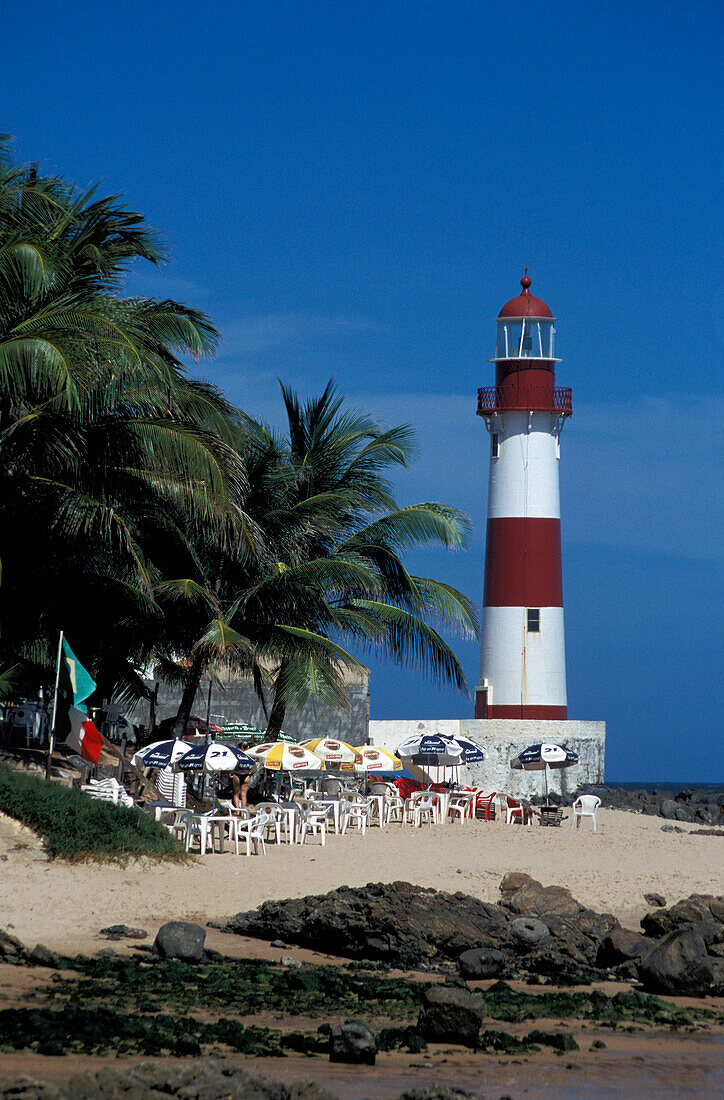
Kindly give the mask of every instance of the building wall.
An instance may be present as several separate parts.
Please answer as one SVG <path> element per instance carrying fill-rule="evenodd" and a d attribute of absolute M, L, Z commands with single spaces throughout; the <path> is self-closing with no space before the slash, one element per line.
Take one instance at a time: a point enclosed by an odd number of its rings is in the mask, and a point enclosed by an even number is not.
<path fill-rule="evenodd" d="M 369 677 L 366 672 L 355 677 L 347 676 L 346 690 L 350 704 L 350 713 L 340 714 L 318 700 L 311 700 L 298 713 L 288 709 L 283 729 L 300 740 L 323 736 L 335 737 L 357 746 L 367 742 L 369 715 Z M 251 680 L 235 680 L 226 684 L 224 693 L 216 685 L 212 686 L 211 712 L 212 722 L 222 717 L 230 721 L 246 722 L 264 730 L 268 724 Z M 158 684 L 157 722 L 176 716 L 181 696 L 181 688 L 163 681 L 146 680 L 146 684 L 152 689 Z M 206 715 L 209 683 L 202 681 L 191 712 L 205 720 Z M 145 702 L 133 713 L 133 722 L 149 725 L 149 704 Z M 271 710 L 271 700 L 268 696 L 267 705 Z"/>
<path fill-rule="evenodd" d="M 486 750 L 486 759 L 483 763 L 461 767 L 459 773 L 462 782 L 518 797 L 527 797 L 545 792 L 545 781 L 542 772 L 513 771 L 509 761 L 530 745 L 542 742 L 562 743 L 579 755 L 579 764 L 567 769 L 549 771 L 549 790 L 564 793 L 575 792 L 583 783 L 604 783 L 605 722 L 498 719 L 486 720 L 465 719 L 461 720 L 395 721 L 369 721 L 370 742 L 391 751 L 408 738 L 422 733 L 469 737 Z"/>

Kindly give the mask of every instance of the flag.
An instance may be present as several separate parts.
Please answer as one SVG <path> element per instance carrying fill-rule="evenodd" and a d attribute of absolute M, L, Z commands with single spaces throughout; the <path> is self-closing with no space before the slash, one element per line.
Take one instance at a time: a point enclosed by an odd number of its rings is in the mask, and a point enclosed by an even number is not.
<path fill-rule="evenodd" d="M 71 705 L 69 712 L 70 731 L 65 740 L 65 744 L 72 748 L 84 759 L 94 764 L 99 762 L 104 741 L 102 736 L 87 713 Z"/>
<path fill-rule="evenodd" d="M 92 694 L 96 687 L 96 683 L 78 660 L 64 637 L 63 642 L 63 663 L 66 667 L 73 694 L 73 705 L 77 707 L 81 704 Z"/>
<path fill-rule="evenodd" d="M 55 735 L 58 741 L 63 741 L 85 759 L 94 764 L 99 762 L 104 739 L 88 715 L 84 700 L 88 698 L 95 689 L 96 685 L 91 676 L 78 660 L 65 639 L 63 639 L 63 654 L 60 664 L 56 713 Z"/>

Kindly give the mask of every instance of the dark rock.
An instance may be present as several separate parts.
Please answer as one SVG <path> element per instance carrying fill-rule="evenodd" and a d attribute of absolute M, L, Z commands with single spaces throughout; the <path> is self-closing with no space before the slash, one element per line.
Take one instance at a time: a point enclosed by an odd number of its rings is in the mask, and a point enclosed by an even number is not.
<path fill-rule="evenodd" d="M 21 1075 L 0 1081 L 0 1097 L 4 1100 L 65 1100 L 66 1094 L 52 1084 L 38 1080 L 27 1075 Z"/>
<path fill-rule="evenodd" d="M 26 952 L 25 946 L 15 937 L 4 930 L 0 930 L 0 957 L 23 957 Z"/>
<path fill-rule="evenodd" d="M 644 896 L 644 900 L 650 905 L 654 907 L 666 907 L 666 899 L 661 895 L 657 893 L 646 893 Z"/>
<path fill-rule="evenodd" d="M 19 1094 L 17 1100 L 74 1100 L 158 1100 L 175 1097 L 191 1100 L 337 1100 L 333 1094 L 321 1086 L 310 1082 L 277 1083 L 252 1076 L 242 1068 L 207 1058 L 199 1058 L 189 1062 L 169 1063 L 158 1061 L 123 1067 L 107 1066 L 97 1072 L 74 1078 L 66 1089 L 44 1094 Z M 17 1099 L 0 1085 L 0 1099 L 5 1100 Z"/>
<path fill-rule="evenodd" d="M 662 993 L 670 995 L 685 995 L 700 996 L 709 993 L 714 977 L 712 962 L 707 955 L 705 942 L 698 932 L 688 928 L 669 933 L 638 962 L 638 975 L 646 992 Z"/>
<path fill-rule="evenodd" d="M 676 819 L 676 811 L 680 808 L 677 802 L 672 799 L 663 799 L 659 806 L 659 814 L 666 819 Z"/>
<path fill-rule="evenodd" d="M 31 963 L 38 966 L 49 967 L 55 969 L 59 966 L 59 956 L 41 944 L 37 944 L 27 955 L 27 960 Z"/>
<path fill-rule="evenodd" d="M 285 941 L 278 939 L 270 941 L 270 946 L 274 948 L 284 948 L 287 946 Z"/>
<path fill-rule="evenodd" d="M 332 1028 L 330 1036 L 329 1057 L 331 1062 L 374 1065 L 376 1058 L 376 1044 L 374 1036 L 368 1027 L 362 1021 L 347 1021 L 345 1024 Z"/>
<path fill-rule="evenodd" d="M 199 1056 L 201 1053 L 201 1047 L 197 1038 L 191 1034 L 183 1033 L 177 1038 L 174 1048 L 174 1054 L 178 1056 Z"/>
<path fill-rule="evenodd" d="M 227 931 L 269 939 L 284 938 L 285 942 L 352 958 L 388 961 L 403 968 L 417 967 L 426 962 L 457 959 L 463 951 L 480 946 L 497 947 L 507 939 L 509 917 L 499 907 L 461 893 L 450 894 L 401 882 L 369 885 L 361 888 L 341 887 L 327 894 L 267 902 L 255 911 L 239 914 L 226 925 Z"/>
<path fill-rule="evenodd" d="M 100 934 L 106 938 L 112 940 L 119 940 L 123 939 L 140 940 L 148 938 L 148 933 L 144 930 L 130 927 L 123 924 L 117 924 L 106 927 L 100 930 Z"/>
<path fill-rule="evenodd" d="M 475 1047 L 484 1015 L 484 1000 L 482 996 L 463 989 L 446 986 L 433 986 L 426 989 L 422 997 L 421 1009 L 418 1021 L 418 1029 L 425 1039 L 435 1042 L 451 1042 L 471 1047 Z"/>
<path fill-rule="evenodd" d="M 538 946 L 550 938 L 550 930 L 544 922 L 534 917 L 518 917 L 511 922 L 510 933 L 512 944 L 519 950 L 526 952 Z"/>
<path fill-rule="evenodd" d="M 683 926 L 697 926 L 703 924 L 720 924 L 724 929 L 724 896 L 720 896 L 692 894 L 687 898 L 676 903 L 669 908 L 658 909 L 645 915 L 640 922 L 646 936 L 660 937 Z"/>
<path fill-rule="evenodd" d="M 206 932 L 201 926 L 191 923 L 176 921 L 165 923 L 160 929 L 154 942 L 154 949 L 159 956 L 166 959 L 178 959 L 188 962 L 202 962 L 205 956 L 204 947 Z"/>
<path fill-rule="evenodd" d="M 668 825 L 664 825 L 660 828 L 662 832 L 684 833 L 687 831 L 682 829 L 678 826 Z"/>
<path fill-rule="evenodd" d="M 505 875 L 501 883 L 502 905 L 513 912 L 522 916 L 534 916 L 541 917 L 549 914 L 568 915 L 579 913 L 584 907 L 574 899 L 567 888 L 555 886 L 543 887 L 541 883 L 524 873 L 513 872 Z"/>
<path fill-rule="evenodd" d="M 634 960 L 642 958 L 651 948 L 651 941 L 645 937 L 630 930 L 618 927 L 604 938 L 598 949 L 596 963 L 600 968 L 610 968 Z"/>
<path fill-rule="evenodd" d="M 712 983 L 709 991 L 712 996 L 724 996 L 724 958 L 714 958 L 710 957 L 709 963 L 712 973 Z"/>
<path fill-rule="evenodd" d="M 506 959 L 503 952 L 492 948 L 475 948 L 462 953 L 458 960 L 461 973 L 464 978 L 470 980 L 479 980 L 502 976 L 506 966 Z"/>

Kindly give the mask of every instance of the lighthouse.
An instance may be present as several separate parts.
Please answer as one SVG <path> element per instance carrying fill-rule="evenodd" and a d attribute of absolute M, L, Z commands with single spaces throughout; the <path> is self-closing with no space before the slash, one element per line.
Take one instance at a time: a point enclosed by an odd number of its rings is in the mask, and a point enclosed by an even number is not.
<path fill-rule="evenodd" d="M 556 387 L 554 347 L 555 319 L 546 303 L 530 293 L 531 280 L 525 271 L 521 293 L 506 303 L 498 314 L 495 359 L 495 385 L 479 389 L 477 412 L 485 421 L 489 436 L 489 481 L 479 682 L 475 697 L 476 719 L 567 720 L 559 483 L 560 437 L 563 424 L 572 411 L 571 390 Z"/>

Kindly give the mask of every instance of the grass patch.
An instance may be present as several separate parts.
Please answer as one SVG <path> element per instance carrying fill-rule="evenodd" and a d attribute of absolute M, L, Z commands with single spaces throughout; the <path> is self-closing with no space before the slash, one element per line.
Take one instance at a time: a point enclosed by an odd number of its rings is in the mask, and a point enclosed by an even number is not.
<path fill-rule="evenodd" d="M 0 811 L 21 822 L 42 837 L 46 851 L 51 858 L 61 857 L 70 860 L 124 860 L 143 857 L 180 860 L 186 858 L 183 848 L 167 830 L 149 816 L 134 808 L 117 806 L 96 800 L 81 792 L 35 778 L 0 765 Z"/>

